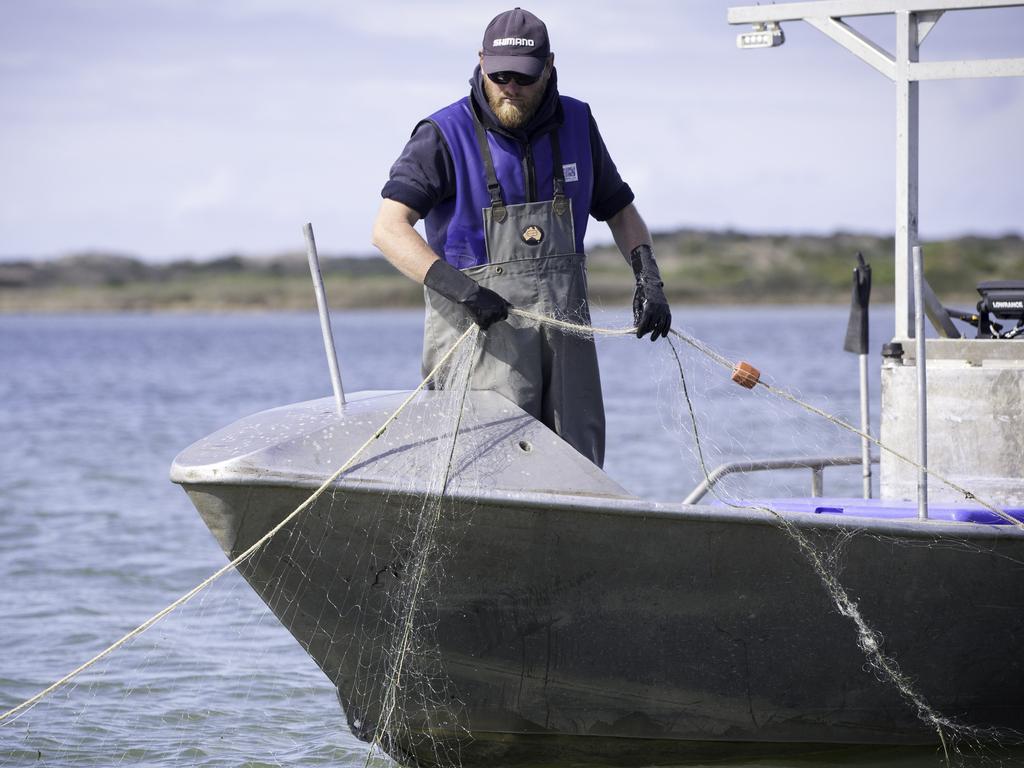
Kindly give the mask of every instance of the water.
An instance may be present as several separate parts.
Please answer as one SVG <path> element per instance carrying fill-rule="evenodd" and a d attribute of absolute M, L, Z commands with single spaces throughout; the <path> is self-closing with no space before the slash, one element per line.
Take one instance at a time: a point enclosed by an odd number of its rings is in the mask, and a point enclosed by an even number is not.
<path fill-rule="evenodd" d="M 176 452 L 210 432 L 251 412 L 330 394 L 317 318 L 312 314 L 261 315 L 157 315 L 0 317 L 0 709 L 6 710 L 62 676 L 224 565 L 224 556 L 182 492 L 166 478 Z M 363 765 L 365 747 L 347 732 L 333 691 L 320 672 L 241 580 L 231 574 L 210 591 L 31 711 L 12 728 L 0 728 L 0 765 Z M 746 358 L 816 403 L 854 422 L 859 419 L 856 357 L 840 350 L 847 316 L 843 308 L 682 308 L 676 323 L 734 358 Z M 688 443 L 668 438 L 666 409 L 658 394 L 678 375 L 663 342 L 612 340 L 599 343 L 609 426 L 606 470 L 630 491 L 654 499 L 681 499 L 702 478 Z M 335 329 L 346 390 L 413 388 L 419 381 L 420 311 L 336 312 Z M 731 447 L 757 436 L 749 451 L 758 454 L 859 453 L 859 441 L 828 430 L 815 437 L 792 410 L 770 411 L 753 398 L 737 398 L 732 384 L 695 394 L 704 424 L 741 437 L 713 455 L 716 461 L 738 458 Z M 828 470 L 826 493 L 858 495 L 859 470 Z M 891 310 L 874 313 L 873 347 L 888 339 L 893 323 Z M 598 325 L 621 326 L 629 321 L 623 311 L 603 311 L 594 316 Z M 791 493 L 807 493 L 807 472 L 790 474 Z M 877 421 L 877 355 L 872 355 L 873 411 Z"/>

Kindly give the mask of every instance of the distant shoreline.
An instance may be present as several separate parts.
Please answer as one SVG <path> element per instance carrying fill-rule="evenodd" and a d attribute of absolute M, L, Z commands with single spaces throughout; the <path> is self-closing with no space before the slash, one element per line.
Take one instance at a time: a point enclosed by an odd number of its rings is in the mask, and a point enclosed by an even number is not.
<path fill-rule="evenodd" d="M 305 254 L 290 253 L 268 258 L 231 256 L 210 260 L 153 264 L 120 254 L 86 253 L 43 261 L 24 260 L 0 262 L 0 313 L 177 312 L 301 311 L 315 308 Z M 893 238 L 843 233 L 828 236 L 747 234 L 732 232 L 684 230 L 654 235 L 655 247 L 670 302 L 694 304 L 835 304 L 849 301 L 856 252 L 863 252 L 873 270 L 873 301 L 884 303 L 893 301 Z M 927 278 L 946 304 L 969 308 L 976 302 L 975 283 L 991 279 L 1024 279 L 1024 242 L 1017 234 L 994 238 L 966 237 L 924 244 Z M 414 308 L 423 306 L 422 288 L 396 271 L 382 257 L 322 257 L 322 270 L 332 309 Z M 603 246 L 587 254 L 591 302 L 598 306 L 628 306 L 633 294 L 632 273 L 613 247 Z"/>

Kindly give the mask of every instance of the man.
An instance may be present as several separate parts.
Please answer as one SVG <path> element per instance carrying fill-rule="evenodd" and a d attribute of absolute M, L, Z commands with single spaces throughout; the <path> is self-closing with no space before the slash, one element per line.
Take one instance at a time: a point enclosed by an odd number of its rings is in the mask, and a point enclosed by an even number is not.
<path fill-rule="evenodd" d="M 473 320 L 484 330 L 484 349 L 473 371 L 473 388 L 496 390 L 539 419 L 600 467 L 604 456 L 604 410 L 593 338 L 507 314 L 512 307 L 589 326 L 583 240 L 589 216 L 607 221 L 619 249 L 632 266 L 636 280 L 634 311 L 638 338 L 650 333 L 652 341 L 667 335 L 672 321 L 646 225 L 633 205 L 633 192 L 621 179 L 585 103 L 560 95 L 545 23 L 527 11 L 517 8 L 497 15 L 486 28 L 469 96 L 439 111 L 417 125 L 381 194 L 384 199 L 374 225 L 373 243 L 402 273 L 424 284 L 427 307 L 423 362 L 425 374 Z M 419 218 L 425 218 L 426 241 L 413 229 Z"/>

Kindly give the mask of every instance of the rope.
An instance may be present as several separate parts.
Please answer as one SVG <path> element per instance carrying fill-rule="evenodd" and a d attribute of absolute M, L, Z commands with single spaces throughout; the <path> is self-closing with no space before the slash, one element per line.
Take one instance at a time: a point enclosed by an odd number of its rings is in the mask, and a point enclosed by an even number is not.
<path fill-rule="evenodd" d="M 455 450 L 464 412 L 465 401 L 472 378 L 472 371 L 467 367 L 464 382 L 461 389 L 452 437 L 440 490 L 431 513 L 419 517 L 411 548 L 416 554 L 416 562 L 412 572 L 411 594 L 403 610 L 401 626 L 401 637 L 396 650 L 395 668 L 388 681 L 383 706 L 384 714 L 374 736 L 374 740 L 366 756 L 364 768 L 369 765 L 373 752 L 372 746 L 376 746 L 384 750 L 382 739 L 387 738 L 392 718 L 395 712 L 406 657 L 409 651 L 420 592 L 427 567 L 435 527 L 440 517 L 442 499 L 447 489 L 455 456 Z M 469 357 L 470 361 L 475 358 L 479 333 L 474 336 L 474 345 Z M 478 327 L 472 324 L 469 329 L 473 330 Z"/>
<path fill-rule="evenodd" d="M 951 479 L 885 445 L 879 440 L 833 415 L 827 413 L 810 404 L 803 402 L 790 393 L 780 388 L 774 387 L 764 382 L 760 382 L 770 393 L 787 400 L 869 441 L 886 452 L 935 478 L 964 496 L 968 501 L 972 499 L 1005 521 L 1024 530 L 1024 524 L 1020 521 Z"/>
<path fill-rule="evenodd" d="M 900 460 L 938 480 L 964 496 L 968 500 L 975 501 L 1008 523 L 1024 530 L 1024 522 L 1020 521 L 951 479 L 885 445 L 878 439 L 843 420 L 816 407 L 802 400 L 786 390 L 759 380 L 756 384 L 761 386 L 771 394 L 788 401 L 866 440 Z M 700 341 L 672 328 L 669 332 L 704 354 L 726 369 L 731 370 L 735 364 Z"/>
<path fill-rule="evenodd" d="M 696 417 L 681 359 L 670 338 L 669 344 L 677 365 L 699 462 L 710 490 L 721 502 L 731 508 L 767 512 L 796 544 L 815 572 L 841 615 L 851 620 L 857 629 L 858 643 L 862 651 L 912 705 L 921 720 L 935 729 L 949 766 L 949 758 L 945 730 L 978 734 L 977 730 L 954 722 L 931 708 L 923 697 L 914 689 L 912 681 L 899 667 L 896 661 L 882 651 L 882 637 L 863 619 L 858 607 L 835 576 L 823 561 L 817 549 L 800 530 L 776 510 L 766 506 L 738 504 L 722 497 L 711 480 L 705 461 Z"/>
<path fill-rule="evenodd" d="M 866 440 L 900 460 L 938 480 L 964 496 L 968 500 L 973 500 L 1009 524 L 1024 530 L 1024 522 L 1020 521 L 951 479 L 885 445 L 878 439 L 843 420 L 804 401 L 782 388 L 763 381 L 756 382 L 770 393 L 788 401 Z M 510 313 L 533 321 L 578 334 L 592 334 L 612 336 L 635 335 L 637 328 L 606 329 L 567 322 L 535 313 L 511 308 Z M 732 371 L 736 364 L 700 340 L 672 327 L 669 332 L 726 370 Z"/>
<path fill-rule="evenodd" d="M 300 505 L 245 551 L 205 580 L 96 655 L 34 696 L 0 715 L 0 724 L 24 711 L 63 686 L 132 639 L 141 634 L 250 557 L 286 525 L 315 502 L 331 484 L 353 465 L 358 457 L 375 441 L 384 434 L 388 427 L 447 362 L 466 338 L 477 330 L 477 326 L 471 325 L 449 349 L 434 368 L 362 446 Z M 879 448 L 933 477 L 978 503 L 1012 525 L 1024 530 L 1024 524 L 955 482 L 886 446 L 877 439 L 850 424 L 807 403 L 781 388 L 759 381 L 760 385 L 772 394 L 787 400 L 874 444 Z M 520 309 L 511 308 L 509 314 L 576 334 L 614 336 L 636 335 L 636 327 L 612 329 L 573 323 Z M 732 370 L 734 363 L 701 341 L 681 331 L 671 328 L 670 333 L 727 370 Z M 707 473 L 703 455 L 699 453 L 702 469 Z"/>
<path fill-rule="evenodd" d="M 548 325 L 572 333 L 583 335 L 599 335 L 616 336 L 635 335 L 636 327 L 615 329 L 609 329 L 568 322 L 553 317 L 516 308 L 510 308 L 509 315 L 518 316 L 541 324 Z"/>
<path fill-rule="evenodd" d="M 286 525 L 315 502 L 333 482 L 352 466 L 360 455 L 372 444 L 381 437 L 390 425 L 446 363 L 466 338 L 477 331 L 477 326 L 471 325 L 443 356 L 438 363 L 405 400 L 355 452 L 344 464 L 329 477 L 304 501 L 281 521 L 245 551 L 188 592 L 126 634 L 114 643 L 39 693 L 0 715 L 0 723 L 25 710 L 60 688 L 135 637 L 140 635 L 170 613 L 187 602 L 226 573 L 247 560 Z"/>

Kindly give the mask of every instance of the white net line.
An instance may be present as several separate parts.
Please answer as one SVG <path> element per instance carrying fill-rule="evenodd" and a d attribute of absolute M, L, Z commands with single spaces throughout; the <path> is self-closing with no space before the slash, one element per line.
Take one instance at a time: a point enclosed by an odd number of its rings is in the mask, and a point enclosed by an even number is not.
<path fill-rule="evenodd" d="M 424 619 L 420 607 L 419 590 L 425 574 L 444 555 L 434 550 L 431 540 L 435 527 L 441 518 L 441 500 L 455 456 L 455 446 L 465 393 L 469 378 L 460 388 L 457 384 L 449 388 L 462 393 L 453 414 L 456 422 L 446 460 L 440 463 L 444 473 L 439 492 L 428 494 L 429 503 L 410 511 L 411 521 L 416 527 L 412 536 L 414 563 L 412 581 L 404 580 L 403 585 L 415 585 L 413 593 L 401 593 L 395 604 L 401 613 L 394 625 L 402 629 L 399 647 L 388 650 L 388 658 L 393 667 L 390 677 L 391 682 L 384 695 L 386 716 L 374 735 L 373 746 L 395 750 L 394 732 L 409 730 L 406 725 L 393 719 L 405 672 L 405 664 L 418 653 L 429 655 L 429 638 L 421 637 L 414 642 L 414 625 Z M 881 652 L 880 636 L 863 621 L 854 602 L 847 597 L 836 579 L 833 586 L 827 581 L 833 578 L 826 561 L 808 540 L 801 540 L 799 532 L 787 530 L 821 576 L 840 613 L 853 621 L 857 626 L 859 642 L 865 654 L 873 659 L 873 665 L 887 676 L 918 710 L 919 714 L 937 729 L 941 738 L 944 728 L 956 732 L 981 734 L 961 726 L 929 709 L 925 700 L 916 694 L 895 663 Z M 224 573 L 254 557 L 261 546 L 275 536 L 298 514 L 311 506 L 333 481 L 351 467 L 359 453 L 384 433 L 388 425 L 410 401 L 408 399 L 362 448 L 299 507 L 248 550 L 201 584 L 85 664 L 38 695 L 0 716 L 0 723 L 21 712 L 57 688 L 67 683 L 90 666 L 150 627 L 173 610 L 186 602 Z M 568 332 L 614 336 L 625 336 L 634 333 L 635 329 L 605 329 L 577 325 L 513 310 L 527 318 L 550 324 Z M 768 391 L 782 396 L 839 427 L 861 434 L 855 429 L 795 396 L 761 382 Z M 673 332 L 719 366 L 732 367 L 728 359 L 688 336 Z M 476 327 L 472 326 L 450 351 L 438 368 L 450 361 L 450 355 Z M 457 754 L 438 754 L 439 762 L 458 764 Z M 774 515 L 785 528 L 787 523 L 783 515 L 766 508 L 753 507 Z M 426 697 L 445 698 L 436 691 L 426 691 Z M 293 546 L 308 546 L 310 542 L 303 542 L 296 539 Z M 453 367 L 468 372 L 468 363 Z M 432 376 L 428 376 L 414 393 L 419 391 Z M 429 675 L 417 675 L 421 681 L 427 679 Z M 356 644 L 356 653 L 363 653 L 362 648 Z M 367 761 L 374 755 L 371 748 Z M 733 506 L 728 500 L 722 498 L 723 502 Z M 367 694 L 380 692 L 366 690 Z"/>
<path fill-rule="evenodd" d="M 349 459 L 321 484 L 307 499 L 245 551 L 199 584 L 87 661 L 37 694 L 9 710 L 0 714 L 0 725 L 16 716 L 64 685 L 119 648 L 154 625 L 176 609 L 186 603 L 226 573 L 236 569 L 276 535 L 283 528 L 316 501 L 334 482 L 352 466 L 365 450 L 384 434 L 388 427 L 413 400 L 417 395 L 449 361 L 461 344 L 471 335 L 476 336 L 477 326 L 470 326 L 439 361 L 437 365 L 399 407 L 384 422 L 365 443 L 357 449 Z"/>

